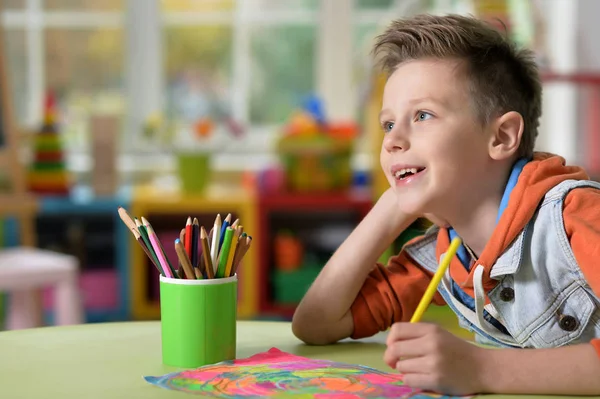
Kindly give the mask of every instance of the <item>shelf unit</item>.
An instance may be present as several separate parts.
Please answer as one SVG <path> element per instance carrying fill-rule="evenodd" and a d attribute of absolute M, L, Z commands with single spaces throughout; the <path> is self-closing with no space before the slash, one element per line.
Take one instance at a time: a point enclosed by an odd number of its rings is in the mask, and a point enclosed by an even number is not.
<path fill-rule="evenodd" d="M 325 194 L 305 194 L 280 192 L 276 193 L 270 192 L 263 193 L 259 196 L 258 207 L 258 221 L 260 228 L 260 240 L 258 244 L 260 259 L 258 274 L 258 290 L 260 294 L 260 315 L 265 318 L 288 319 L 292 316 L 297 303 L 278 303 L 275 298 L 274 273 L 276 269 L 273 248 L 274 238 L 278 230 L 289 230 L 302 239 L 304 246 L 314 253 L 319 253 L 315 260 L 321 268 L 338 245 L 371 209 L 372 203 L 371 193 L 364 191 L 350 192 L 345 193 Z M 307 279 L 303 282 L 297 281 L 293 284 L 306 284 L 300 287 L 292 287 L 296 290 L 305 290 L 311 281 Z M 331 230 L 326 230 L 337 225 L 340 230 L 337 234 L 337 238 L 331 238 Z M 322 243 L 329 240 L 329 244 Z"/>
<path fill-rule="evenodd" d="M 129 207 L 129 190 L 125 187 L 111 197 L 96 197 L 89 186 L 77 186 L 72 188 L 71 193 L 68 197 L 50 196 L 39 197 L 39 208 L 36 218 L 36 229 L 39 247 L 69 254 L 76 256 L 80 262 L 80 286 L 87 322 L 121 321 L 129 319 L 129 276 L 128 263 L 129 244 L 126 237 L 130 234 L 120 220 L 117 212 L 118 206 Z M 44 306 L 47 323 L 52 321 L 52 291 L 44 290 Z"/>
<path fill-rule="evenodd" d="M 253 244 L 238 269 L 238 319 L 247 319 L 255 316 L 258 309 L 258 294 L 257 289 L 258 281 L 257 270 L 258 258 L 255 238 L 258 226 L 256 220 L 256 196 L 254 191 L 240 185 L 210 184 L 203 194 L 188 194 L 175 190 L 164 190 L 150 185 L 136 187 L 133 192 L 131 209 L 129 211 L 132 217 L 145 217 L 155 229 L 169 259 L 177 259 L 172 243 L 179 235 L 180 230 L 184 227 L 188 216 L 197 217 L 201 225 L 208 229 L 213 225 L 218 212 L 223 218 L 230 212 L 234 220 L 238 217 L 246 232 L 253 237 Z M 132 235 L 130 234 L 129 242 L 132 247 L 130 263 L 131 269 L 132 315 L 135 320 L 160 319 L 160 311 L 158 273 Z"/>

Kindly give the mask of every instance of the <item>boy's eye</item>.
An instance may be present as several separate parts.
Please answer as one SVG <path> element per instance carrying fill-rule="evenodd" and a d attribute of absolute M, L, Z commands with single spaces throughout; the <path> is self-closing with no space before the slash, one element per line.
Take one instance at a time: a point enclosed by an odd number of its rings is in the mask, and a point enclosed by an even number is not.
<path fill-rule="evenodd" d="M 417 113 L 417 120 L 419 121 L 423 121 L 428 119 L 432 117 L 433 115 L 427 112 L 421 111 Z"/>
<path fill-rule="evenodd" d="M 394 123 L 392 122 L 384 122 L 382 126 L 383 126 L 383 129 L 386 133 L 392 130 L 394 126 Z"/>

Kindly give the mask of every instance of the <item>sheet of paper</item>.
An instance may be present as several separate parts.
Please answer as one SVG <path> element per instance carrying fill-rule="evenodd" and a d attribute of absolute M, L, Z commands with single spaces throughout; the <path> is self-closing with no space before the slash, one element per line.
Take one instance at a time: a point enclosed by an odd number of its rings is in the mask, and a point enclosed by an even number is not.
<path fill-rule="evenodd" d="M 190 370 L 167 374 L 163 376 L 150 376 L 144 377 L 147 382 L 163 388 L 197 394 L 207 397 L 236 399 L 257 398 L 285 398 L 290 397 L 308 399 L 357 399 L 361 398 L 372 399 L 403 398 L 419 399 L 432 398 L 458 398 L 428 393 L 404 385 L 401 374 L 387 373 L 365 366 L 301 357 L 272 348 L 268 351 L 256 354 L 248 358 L 223 362 Z"/>

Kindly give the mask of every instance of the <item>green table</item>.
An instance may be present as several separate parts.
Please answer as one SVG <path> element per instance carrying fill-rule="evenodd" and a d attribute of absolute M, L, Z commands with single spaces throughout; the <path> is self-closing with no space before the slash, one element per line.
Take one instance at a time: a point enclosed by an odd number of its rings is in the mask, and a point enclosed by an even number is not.
<path fill-rule="evenodd" d="M 49 327 L 27 330 L 0 332 L 0 398 L 111 398 L 192 398 L 197 396 L 163 389 L 146 383 L 142 377 L 148 375 L 160 375 L 177 370 L 161 364 L 160 326 L 158 321 L 77 325 L 64 327 Z M 306 346 L 294 337 L 289 323 L 277 322 L 242 322 L 238 322 L 238 357 L 246 357 L 273 347 L 302 356 L 361 364 L 389 371 L 382 359 L 384 348 L 384 334 L 360 341 L 347 341 L 331 346 Z M 535 398 L 532 396 L 488 396 L 492 398 Z"/>

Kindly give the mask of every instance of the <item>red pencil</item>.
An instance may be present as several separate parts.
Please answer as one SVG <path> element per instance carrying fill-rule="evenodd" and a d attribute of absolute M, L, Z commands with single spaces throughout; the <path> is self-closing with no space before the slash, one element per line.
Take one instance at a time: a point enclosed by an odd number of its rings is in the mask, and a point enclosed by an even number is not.
<path fill-rule="evenodd" d="M 185 250 L 189 258 L 191 259 L 192 253 L 192 221 L 191 217 L 188 217 L 185 227 Z"/>

